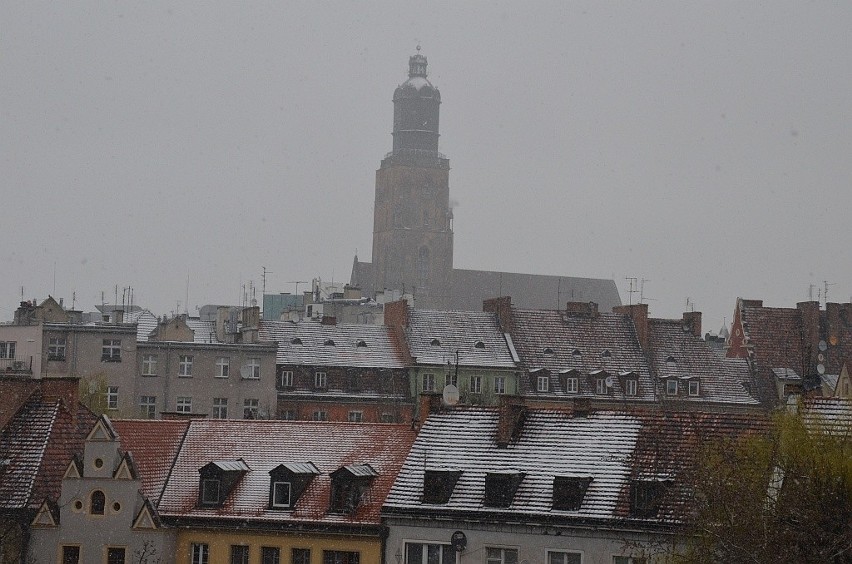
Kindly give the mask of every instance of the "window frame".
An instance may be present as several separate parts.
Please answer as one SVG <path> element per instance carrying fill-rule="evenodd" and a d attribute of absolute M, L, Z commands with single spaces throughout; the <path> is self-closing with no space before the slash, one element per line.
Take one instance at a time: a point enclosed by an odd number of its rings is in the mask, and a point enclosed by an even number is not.
<path fill-rule="evenodd" d="M 182 413 L 187 414 L 192 413 L 192 396 L 178 396 L 176 399 L 176 413 Z"/>
<path fill-rule="evenodd" d="M 214 375 L 216 378 L 220 378 L 225 379 L 229 378 L 230 372 L 230 357 L 224 356 L 218 356 L 216 359 L 216 371 Z"/>
<path fill-rule="evenodd" d="M 579 379 L 576 377 L 567 377 L 566 380 L 566 393 L 574 394 L 579 393 Z"/>
<path fill-rule="evenodd" d="M 214 419 L 228 419 L 228 397 L 216 397 L 212 399 L 212 406 L 211 417 Z"/>
<path fill-rule="evenodd" d="M 126 564 L 127 560 L 127 547 L 121 546 L 105 546 L 106 556 L 106 563 L 109 564 Z M 112 560 L 109 552 L 113 550 L 121 551 L 121 561 Z"/>
<path fill-rule="evenodd" d="M 485 560 L 486 564 L 507 564 L 507 558 L 506 560 L 507 553 L 514 553 L 514 562 L 519 563 L 519 551 L 518 547 L 487 546 L 485 546 Z M 499 551 L 499 556 L 495 557 L 490 555 L 488 551 Z"/>
<path fill-rule="evenodd" d="M 314 371 L 314 389 L 328 390 L 328 376 L 326 371 Z"/>
<path fill-rule="evenodd" d="M 102 351 L 101 362 L 121 362 L 121 339 L 102 339 Z"/>
<path fill-rule="evenodd" d="M 145 419 L 152 419 L 156 418 L 156 396 L 150 396 L 144 395 L 140 397 L 139 405 L 140 409 L 140 416 Z"/>
<path fill-rule="evenodd" d="M 81 554 L 81 545 L 77 544 L 61 544 L 60 547 L 60 560 L 61 564 L 80 564 Z M 72 560 L 66 556 L 66 550 L 75 552 L 77 557 Z M 74 555 L 67 555 L 70 556 Z"/>
<path fill-rule="evenodd" d="M 15 360 L 16 346 L 17 341 L 0 341 L 0 359 L 4 359 Z"/>
<path fill-rule="evenodd" d="M 407 564 L 427 564 L 435 560 L 429 560 L 429 549 L 434 548 L 438 549 L 438 559 L 437 564 L 457 564 L 458 560 L 458 555 L 451 543 L 436 541 L 404 541 L 403 546 L 404 562 Z M 410 553 L 410 549 L 420 548 L 420 561 L 412 560 L 413 556 Z M 448 552 L 450 557 L 445 560 Z"/>
<path fill-rule="evenodd" d="M 178 355 L 178 377 L 189 378 L 193 376 L 192 372 L 193 366 L 193 355 Z"/>
<path fill-rule="evenodd" d="M 674 396 L 678 395 L 678 382 L 675 378 L 666 379 L 666 396 Z"/>
<path fill-rule="evenodd" d="M 360 423 L 364 422 L 364 412 L 360 410 L 353 410 L 348 412 L 348 422 Z"/>
<path fill-rule="evenodd" d="M 421 380 L 422 385 L 421 390 L 425 392 L 432 392 L 436 391 L 435 373 L 423 373 Z"/>
<path fill-rule="evenodd" d="M 104 395 L 107 410 L 113 411 L 118 410 L 119 394 L 119 386 L 108 386 Z"/>
<path fill-rule="evenodd" d="M 141 375 L 146 377 L 150 377 L 157 376 L 158 360 L 158 354 L 142 354 L 142 360 Z"/>
<path fill-rule="evenodd" d="M 258 380 L 261 376 L 261 361 L 260 357 L 248 357 L 246 360 L 246 366 L 248 369 L 249 375 L 245 377 L 245 379 Z"/>
<path fill-rule="evenodd" d="M 595 379 L 595 395 L 607 395 L 607 391 L 606 380 L 605 378 L 599 378 L 601 377 Z"/>
<path fill-rule="evenodd" d="M 328 421 L 328 412 L 324 410 L 315 410 L 312 414 L 312 421 Z"/>
<path fill-rule="evenodd" d="M 230 547 L 230 564 L 248 564 L 250 560 L 250 549 L 249 545 L 241 544 L 232 544 Z"/>
<path fill-rule="evenodd" d="M 574 562 L 569 562 L 564 558 L 559 561 L 551 561 L 552 556 L 574 556 L 578 557 L 577 564 L 582 564 L 583 560 L 583 552 L 578 550 L 571 550 L 559 548 L 560 549 L 546 549 L 545 560 L 545 564 L 574 564 Z"/>
<path fill-rule="evenodd" d="M 550 385 L 550 380 L 549 376 L 543 375 L 537 375 L 537 391 L 543 393 L 549 392 Z"/>
<path fill-rule="evenodd" d="M 245 398 L 243 402 L 243 419 L 251 419 L 255 420 L 259 418 L 259 399 L 255 398 Z M 250 416 L 246 417 L 248 413 Z"/>
<path fill-rule="evenodd" d="M 633 397 L 638 395 L 638 379 L 634 378 L 627 378 L 625 384 L 625 395 Z"/>
<path fill-rule="evenodd" d="M 475 394 L 482 394 L 482 375 L 470 375 L 470 393 Z"/>
<path fill-rule="evenodd" d="M 67 338 L 63 336 L 48 337 L 47 360 L 50 361 L 65 361 L 67 350 Z"/>
<path fill-rule="evenodd" d="M 288 508 L 292 507 L 292 494 L 293 492 L 292 483 L 288 481 L 274 481 L 272 484 L 272 508 Z M 286 503 L 278 503 L 278 486 L 287 486 L 287 499 Z"/>
<path fill-rule="evenodd" d="M 700 381 L 697 379 L 692 379 L 688 381 L 688 395 L 691 397 L 700 397 Z M 692 391 L 694 386 L 694 392 Z"/>
<path fill-rule="evenodd" d="M 261 558 L 260 560 L 261 564 L 281 564 L 281 551 L 280 547 L 265 546 L 261 546 Z"/>
<path fill-rule="evenodd" d="M 294 387 L 294 374 L 292 370 L 284 370 L 279 373 L 278 380 L 278 388 L 290 388 Z"/>
<path fill-rule="evenodd" d="M 101 516 L 105 515 L 106 505 L 106 495 L 101 489 L 94 489 L 89 495 L 89 515 L 94 515 Z M 95 498 L 96 494 L 99 494 L 97 502 Z"/>
<path fill-rule="evenodd" d="M 190 560 L 191 564 L 209 564 L 209 544 L 205 543 L 190 543 Z"/>
<path fill-rule="evenodd" d="M 221 480 L 216 478 L 202 478 L 201 483 L 200 504 L 205 507 L 218 506 L 221 502 Z M 212 488 L 215 484 L 215 499 L 214 499 L 208 495 L 213 492 L 208 488 Z"/>
<path fill-rule="evenodd" d="M 497 395 L 504 395 L 506 392 L 506 378 L 503 376 L 495 376 L 493 383 L 494 393 Z"/>
<path fill-rule="evenodd" d="M 291 558 L 292 564 L 311 564 L 311 548 L 295 547 L 291 547 Z"/>

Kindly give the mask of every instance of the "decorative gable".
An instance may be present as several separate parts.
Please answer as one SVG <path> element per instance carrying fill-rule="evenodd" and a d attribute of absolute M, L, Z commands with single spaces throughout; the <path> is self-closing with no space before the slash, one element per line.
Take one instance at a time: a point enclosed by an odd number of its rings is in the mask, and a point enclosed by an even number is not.
<path fill-rule="evenodd" d="M 109 419 L 106 415 L 102 415 L 98 420 L 92 429 L 86 437 L 85 441 L 105 442 L 117 440 L 118 434 L 114 429 Z"/>
<path fill-rule="evenodd" d="M 368 464 L 356 464 L 342 467 L 331 474 L 332 481 L 330 507 L 330 512 L 353 513 L 358 507 L 378 473 Z"/>
<path fill-rule="evenodd" d="M 131 454 L 128 451 L 122 458 L 118 466 L 113 474 L 113 479 L 130 480 L 138 479 L 138 473 Z"/>
<path fill-rule="evenodd" d="M 63 479 L 81 479 L 83 476 L 83 463 L 81 459 L 75 454 L 72 459 L 64 474 L 63 475 Z"/>
<path fill-rule="evenodd" d="M 148 499 L 145 498 L 143 506 L 135 518 L 132 527 L 133 529 L 148 530 L 154 530 L 160 528 L 160 523 L 158 515 L 156 511 Z"/>
<path fill-rule="evenodd" d="M 315 476 L 321 474 L 313 463 L 309 462 L 281 464 L 270 471 L 269 508 L 274 509 L 292 509 L 296 504 Z"/>
<path fill-rule="evenodd" d="M 48 500 L 45 500 L 39 508 L 31 524 L 32 527 L 57 527 L 59 523 L 59 510 L 55 503 Z"/>
<path fill-rule="evenodd" d="M 210 507 L 221 506 L 230 493 L 245 473 L 250 470 L 242 459 L 232 460 L 212 461 L 199 469 L 200 478 L 198 503 L 202 506 Z"/>

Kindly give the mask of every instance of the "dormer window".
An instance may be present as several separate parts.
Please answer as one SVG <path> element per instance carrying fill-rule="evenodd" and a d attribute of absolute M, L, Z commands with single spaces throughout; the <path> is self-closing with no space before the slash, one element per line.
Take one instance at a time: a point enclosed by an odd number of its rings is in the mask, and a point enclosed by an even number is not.
<path fill-rule="evenodd" d="M 323 344 L 326 346 L 335 346 L 335 341 L 332 339 L 326 339 Z"/>
<path fill-rule="evenodd" d="M 549 392 L 549 386 L 550 380 L 548 375 L 542 374 L 537 377 L 537 388 L 536 388 L 538 392 Z"/>
<path fill-rule="evenodd" d="M 666 490 L 671 483 L 671 480 L 663 478 L 656 478 L 654 479 L 644 479 L 634 480 L 631 485 L 630 500 L 630 516 L 640 518 L 654 518 L 658 516 Z"/>
<path fill-rule="evenodd" d="M 700 384 L 698 379 L 691 379 L 688 383 L 688 396 L 696 397 L 700 395 Z"/>
<path fill-rule="evenodd" d="M 543 354 L 546 356 L 553 356 L 554 354 L 554 352 L 552 348 L 548 347 L 544 349 Z"/>
<path fill-rule="evenodd" d="M 366 342 L 363 340 L 358 340 L 356 344 L 356 348 L 366 348 L 367 346 Z"/>
<path fill-rule="evenodd" d="M 310 483 L 312 479 L 321 473 L 312 462 L 282 464 L 269 471 L 270 477 L 269 505 L 271 509 L 291 509 Z"/>
<path fill-rule="evenodd" d="M 425 470 L 424 475 L 422 503 L 431 504 L 444 504 L 448 503 L 457 482 L 462 473 L 461 471 L 445 470 Z"/>
<path fill-rule="evenodd" d="M 574 511 L 579 510 L 589 485 L 594 479 L 590 476 L 555 476 L 553 483 L 553 509 Z"/>
<path fill-rule="evenodd" d="M 485 495 L 484 504 L 487 507 L 504 508 L 511 506 L 515 494 L 520 484 L 524 477 L 524 474 L 519 472 L 502 472 L 500 473 L 487 473 L 485 479 Z"/>
<path fill-rule="evenodd" d="M 229 494 L 249 468 L 242 459 L 230 460 L 213 461 L 200 468 L 199 504 L 206 507 L 221 506 Z"/>
<path fill-rule="evenodd" d="M 356 464 L 342 467 L 331 474 L 332 485 L 331 490 L 330 511 L 333 512 L 349 514 L 355 512 L 365 494 L 369 489 L 373 481 L 378 474 L 369 464 Z"/>
<path fill-rule="evenodd" d="M 439 346 L 441 345 L 441 341 L 439 339 L 435 338 L 434 338 L 430 341 L 430 345 L 433 346 Z"/>
<path fill-rule="evenodd" d="M 605 349 L 601 354 L 602 358 L 607 359 L 611 358 L 612 356 L 612 354 L 610 350 L 609 349 Z"/>
<path fill-rule="evenodd" d="M 301 339 L 299 337 L 295 337 L 291 339 L 290 342 L 293 345 L 301 345 L 303 344 Z"/>
<path fill-rule="evenodd" d="M 572 356 L 577 357 L 583 356 L 579 349 L 574 348 L 572 352 Z"/>
<path fill-rule="evenodd" d="M 677 362 L 674 356 L 668 356 L 666 359 L 666 364 L 667 368 L 671 369 L 675 369 L 677 364 Z"/>
<path fill-rule="evenodd" d="M 474 343 L 474 347 L 478 349 L 485 349 L 485 344 L 483 341 L 479 340 Z"/>
<path fill-rule="evenodd" d="M 580 373 L 575 369 L 561 370 L 559 374 L 565 393 L 576 394 L 579 390 L 579 379 Z"/>
<path fill-rule="evenodd" d="M 638 380 L 635 378 L 627 378 L 625 381 L 625 395 L 630 396 L 634 396 L 638 395 Z"/>
<path fill-rule="evenodd" d="M 677 380 L 673 378 L 670 378 L 665 381 L 666 383 L 666 394 L 673 396 L 677 395 L 678 391 L 678 384 Z"/>

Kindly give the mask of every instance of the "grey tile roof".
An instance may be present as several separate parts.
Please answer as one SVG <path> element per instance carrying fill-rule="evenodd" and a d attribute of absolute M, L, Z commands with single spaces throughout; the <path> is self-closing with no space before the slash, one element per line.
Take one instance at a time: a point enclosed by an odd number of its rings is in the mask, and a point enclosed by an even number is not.
<path fill-rule="evenodd" d="M 704 340 L 685 330 L 681 320 L 649 319 L 650 345 L 653 369 L 660 378 L 678 378 L 699 377 L 699 396 L 691 396 L 684 394 L 676 395 L 677 401 L 758 405 L 759 401 L 750 395 L 742 383 L 750 381 L 745 360 L 736 363 L 727 362 L 714 353 Z M 659 393 L 664 396 L 662 388 Z"/>
<path fill-rule="evenodd" d="M 811 427 L 823 429 L 829 433 L 852 437 L 852 399 L 846 398 L 836 398 L 814 397 L 804 399 L 801 411 L 803 420 Z"/>
<path fill-rule="evenodd" d="M 547 310 L 529 310 L 513 308 L 512 314 L 514 324 L 513 341 L 524 366 L 530 372 L 545 369 L 551 374 L 550 391 L 544 395 L 564 394 L 557 375 L 573 370 L 579 371 L 579 392 L 570 396 L 595 396 L 595 383 L 588 377 L 592 372 L 602 369 L 613 375 L 635 371 L 638 377 L 637 396 L 630 398 L 635 401 L 653 401 L 656 396 L 648 364 L 637 340 L 632 320 L 626 316 L 612 313 L 601 313 L 594 317 L 579 315 L 570 315 L 563 311 Z M 610 395 L 614 397 L 625 397 L 621 381 L 615 377 Z M 523 382 L 523 393 L 539 396 L 526 377 Z"/>
<path fill-rule="evenodd" d="M 326 325 L 316 321 L 306 321 L 298 322 L 265 320 L 261 322 L 260 340 L 278 341 L 276 364 L 293 365 L 326 366 L 376 368 L 407 368 L 406 352 L 388 327 L 359 324 L 348 324 Z M 302 344 L 293 343 L 298 339 Z"/>
<path fill-rule="evenodd" d="M 503 368 L 514 368 L 515 364 L 506 336 L 501 332 L 495 315 L 490 313 L 424 310 L 409 310 L 409 324 L 406 330 L 406 336 L 410 352 L 417 364 L 433 364 L 443 365 L 456 362 L 455 352 L 458 351 L 458 362 L 460 366 L 469 366 Z"/>

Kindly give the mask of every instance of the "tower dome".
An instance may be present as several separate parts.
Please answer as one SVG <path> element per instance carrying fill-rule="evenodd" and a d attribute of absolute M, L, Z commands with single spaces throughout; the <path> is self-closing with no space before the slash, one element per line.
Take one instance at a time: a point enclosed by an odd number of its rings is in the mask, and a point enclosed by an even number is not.
<path fill-rule="evenodd" d="M 438 148 L 440 91 L 427 79 L 427 58 L 419 53 L 420 47 L 418 46 L 418 53 L 409 58 L 409 79 L 397 87 L 393 97 L 394 107 L 393 154 L 409 150 L 417 152 L 426 151 L 437 154 Z"/>

